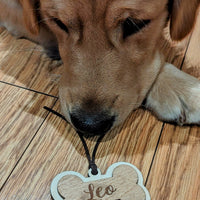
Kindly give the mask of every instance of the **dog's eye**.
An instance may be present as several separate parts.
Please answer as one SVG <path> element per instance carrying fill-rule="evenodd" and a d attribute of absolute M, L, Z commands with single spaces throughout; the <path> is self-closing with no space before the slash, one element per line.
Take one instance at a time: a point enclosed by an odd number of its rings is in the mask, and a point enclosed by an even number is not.
<path fill-rule="evenodd" d="M 131 35 L 136 33 L 140 31 L 143 28 L 150 23 L 150 20 L 141 20 L 129 18 L 128 18 L 123 22 L 122 26 L 123 30 L 123 37 L 124 39 Z"/>
<path fill-rule="evenodd" d="M 60 20 L 56 18 L 53 18 L 53 20 L 57 25 L 59 27 L 64 31 L 67 33 L 69 33 L 69 31 L 66 25 Z"/>

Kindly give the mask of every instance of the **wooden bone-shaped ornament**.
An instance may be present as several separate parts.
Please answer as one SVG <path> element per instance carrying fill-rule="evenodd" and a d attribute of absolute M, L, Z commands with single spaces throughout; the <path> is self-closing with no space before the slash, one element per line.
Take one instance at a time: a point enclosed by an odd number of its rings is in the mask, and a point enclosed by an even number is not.
<path fill-rule="evenodd" d="M 93 176 L 89 170 L 89 177 L 87 178 L 76 172 L 71 171 L 67 171 L 60 174 L 55 177 L 51 185 L 51 193 L 54 200 L 65 200 L 63 199 L 70 200 L 150 200 L 150 196 L 149 193 L 143 184 L 143 178 L 141 173 L 136 167 L 129 163 L 120 162 L 116 163 L 109 167 L 105 175 L 101 175 L 99 168 L 98 171 L 98 175 Z"/>

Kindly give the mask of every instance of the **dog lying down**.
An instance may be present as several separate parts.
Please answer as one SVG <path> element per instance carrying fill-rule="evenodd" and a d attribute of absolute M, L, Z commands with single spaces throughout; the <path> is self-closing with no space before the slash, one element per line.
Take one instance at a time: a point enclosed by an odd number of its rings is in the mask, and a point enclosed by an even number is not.
<path fill-rule="evenodd" d="M 63 59 L 64 69 L 59 87 L 59 93 L 62 111 L 66 119 L 80 132 L 95 135 L 106 132 L 123 122 L 132 110 L 137 108 L 145 101 L 145 107 L 153 112 L 159 119 L 170 122 L 175 122 L 180 125 L 187 124 L 200 124 L 200 81 L 193 77 L 179 70 L 174 66 L 165 62 L 159 46 L 159 42 L 165 26 L 170 20 L 170 35 L 173 40 L 181 40 L 190 33 L 195 23 L 199 0 L 77 0 L 0 0 L 0 24 L 17 37 L 25 37 L 42 45 L 49 56 L 55 59 Z"/>

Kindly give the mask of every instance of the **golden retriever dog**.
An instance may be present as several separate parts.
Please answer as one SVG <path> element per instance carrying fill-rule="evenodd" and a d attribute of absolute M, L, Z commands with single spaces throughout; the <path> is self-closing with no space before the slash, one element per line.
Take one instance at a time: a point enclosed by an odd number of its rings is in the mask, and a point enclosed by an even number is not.
<path fill-rule="evenodd" d="M 199 0 L 0 0 L 0 25 L 6 27 L 15 37 L 25 37 L 44 46 L 49 56 L 55 59 L 62 59 L 64 68 L 59 88 L 59 93 L 62 111 L 67 120 L 73 125 L 75 129 L 84 134 L 96 135 L 105 133 L 125 120 L 132 110 L 138 108 L 144 101 L 146 108 L 152 111 L 159 119 L 170 122 L 175 122 L 180 125 L 187 124 L 200 124 L 200 81 L 193 77 L 179 70 L 171 64 L 166 63 L 160 49 L 159 44 L 163 30 L 169 20 L 170 26 L 170 35 L 173 40 L 181 40 L 190 33 L 195 23 Z"/>

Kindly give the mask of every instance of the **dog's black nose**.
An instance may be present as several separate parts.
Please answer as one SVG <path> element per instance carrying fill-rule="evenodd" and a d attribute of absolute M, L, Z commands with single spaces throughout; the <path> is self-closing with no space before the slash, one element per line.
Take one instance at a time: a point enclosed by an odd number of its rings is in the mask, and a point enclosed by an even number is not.
<path fill-rule="evenodd" d="M 111 116 L 106 113 L 107 112 L 95 113 L 89 113 L 82 111 L 79 110 L 70 114 L 71 120 L 72 123 L 77 130 L 82 133 L 91 136 L 100 135 L 105 133 L 109 131 L 111 128 L 115 120 L 115 116 Z"/>

